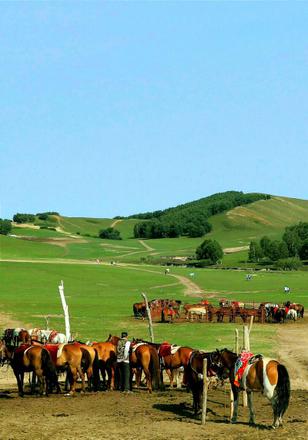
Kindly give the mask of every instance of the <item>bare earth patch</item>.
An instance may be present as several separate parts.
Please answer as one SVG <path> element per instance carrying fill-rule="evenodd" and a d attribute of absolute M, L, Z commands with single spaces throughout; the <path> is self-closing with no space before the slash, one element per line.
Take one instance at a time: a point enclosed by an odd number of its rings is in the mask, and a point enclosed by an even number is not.
<path fill-rule="evenodd" d="M 62 395 L 53 395 L 48 398 L 26 396 L 22 399 L 16 396 L 16 386 L 8 393 L 1 386 L 0 395 L 0 409 L 2 417 L 1 430 L 1 440 L 39 440 L 43 439 L 64 440 L 99 440 L 103 439 L 114 440 L 122 439 L 159 440 L 171 439 L 182 440 L 194 439 L 199 440 L 225 439 L 232 440 L 261 439 L 265 438 L 268 440 L 307 439 L 307 414 L 308 392 L 296 392 L 292 394 L 291 404 L 285 416 L 285 426 L 275 431 L 268 429 L 272 421 L 270 404 L 263 396 L 256 394 L 255 399 L 256 418 L 259 425 L 252 427 L 248 426 L 248 409 L 239 407 L 239 424 L 231 425 L 228 421 L 228 394 L 222 390 L 210 391 L 208 397 L 207 425 L 201 426 L 200 419 L 193 418 L 191 394 L 183 390 L 176 390 L 149 394 L 143 390 L 134 391 L 132 395 L 124 395 L 118 392 L 87 393 L 73 398 L 67 398 Z"/>

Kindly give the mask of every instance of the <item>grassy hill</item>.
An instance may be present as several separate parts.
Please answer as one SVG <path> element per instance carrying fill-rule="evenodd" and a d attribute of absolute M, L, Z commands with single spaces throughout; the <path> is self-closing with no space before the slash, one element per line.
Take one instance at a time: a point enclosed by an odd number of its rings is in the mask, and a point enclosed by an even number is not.
<path fill-rule="evenodd" d="M 0 250 L 1 258 L 43 258 L 94 259 L 113 260 L 140 263 L 141 259 L 176 256 L 181 257 L 193 255 L 197 246 L 203 241 L 205 237 L 193 238 L 169 238 L 146 240 L 138 240 L 133 238 L 133 227 L 140 219 L 108 219 L 73 217 L 51 216 L 48 226 L 53 225 L 56 231 L 48 229 L 38 229 L 39 225 L 46 226 L 46 222 L 35 221 L 36 226 L 26 227 L 22 225 L 13 229 L 12 234 L 22 238 L 0 237 Z M 247 247 L 251 240 L 257 240 L 266 234 L 272 239 L 280 238 L 286 226 L 308 220 L 308 201 L 304 200 L 273 196 L 267 200 L 259 200 L 248 205 L 238 206 L 226 212 L 211 216 L 209 220 L 213 227 L 212 233 L 206 234 L 206 238 L 216 239 L 227 252 L 224 258 L 224 264 L 231 265 L 240 264 L 247 259 Z M 117 241 L 95 238 L 100 229 L 113 226 L 121 232 L 122 240 Z"/>

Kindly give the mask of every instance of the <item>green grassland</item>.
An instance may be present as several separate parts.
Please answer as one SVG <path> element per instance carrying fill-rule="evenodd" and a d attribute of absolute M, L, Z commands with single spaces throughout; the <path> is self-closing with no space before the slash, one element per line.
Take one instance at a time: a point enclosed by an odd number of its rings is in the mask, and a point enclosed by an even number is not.
<path fill-rule="evenodd" d="M 1 262 L 0 271 L 2 283 L 0 288 L 1 312 L 9 313 L 16 319 L 29 326 L 45 327 L 44 315 L 51 315 L 51 326 L 63 331 L 64 327 L 60 300 L 57 287 L 61 279 L 64 280 L 66 296 L 70 311 L 72 331 L 79 339 L 103 340 L 111 333 L 119 334 L 123 329 L 128 329 L 131 336 L 148 338 L 147 322 L 134 319 L 132 315 L 132 304 L 141 300 L 141 292 L 147 292 L 149 299 L 158 298 L 177 298 L 187 302 L 196 302 L 200 298 L 184 296 L 184 287 L 171 275 L 165 276 L 161 268 L 148 266 L 119 266 L 27 263 Z M 259 273 L 249 282 L 245 280 L 245 271 L 195 270 L 194 281 L 207 292 L 199 297 L 209 296 L 214 304 L 221 297 L 246 301 L 272 300 L 280 302 L 286 299 L 283 293 L 284 284 L 291 285 L 293 299 L 308 306 L 308 296 L 306 292 L 308 273 Z M 175 343 L 188 345 L 198 348 L 212 349 L 224 346 L 233 347 L 234 329 L 242 327 L 242 322 L 236 324 L 200 323 L 154 324 L 154 332 L 157 341 L 167 340 Z M 252 333 L 252 349 L 269 355 L 275 353 L 275 340 L 277 324 L 255 324 Z M 172 273 L 180 274 L 189 277 L 188 269 L 172 268 Z"/>
<path fill-rule="evenodd" d="M 33 260 L 33 263 L 6 261 L 0 262 L 0 311 L 28 326 L 45 327 L 44 315 L 51 315 L 51 326 L 64 331 L 62 310 L 57 287 L 62 278 L 65 285 L 65 292 L 70 310 L 72 330 L 79 339 L 103 340 L 111 333 L 119 334 L 123 329 L 128 329 L 131 336 L 148 338 L 147 322 L 132 317 L 132 303 L 141 300 L 141 292 L 146 291 L 149 298 L 177 298 L 187 302 L 196 302 L 199 298 L 185 296 L 185 289 L 172 274 L 190 277 L 190 272 L 194 273 L 193 281 L 204 291 L 199 297 L 209 297 L 214 304 L 222 297 L 248 302 L 272 301 L 281 302 L 286 300 L 283 290 L 285 283 L 291 287 L 291 299 L 308 307 L 308 273 L 303 271 L 293 272 L 254 272 L 252 281 L 245 280 L 246 272 L 238 270 L 171 268 L 171 276 L 165 276 L 162 267 L 142 264 L 148 256 L 154 258 L 193 255 L 197 246 L 203 241 L 204 237 L 149 240 L 139 240 L 132 238 L 134 225 L 140 220 L 132 219 L 121 219 L 113 226 L 121 232 L 122 240 L 113 241 L 96 238 L 99 230 L 111 226 L 116 221 L 112 219 L 96 219 L 53 216 L 47 225 L 57 227 L 57 231 L 19 227 L 12 230 L 12 236 L 0 236 L 0 260 Z M 273 239 L 281 237 L 285 227 L 308 219 L 308 201 L 278 197 L 239 207 L 210 218 L 214 230 L 206 237 L 218 240 L 224 248 L 247 246 L 251 240 L 257 240 L 266 235 Z M 154 324 L 155 340 L 189 345 L 196 348 L 213 349 L 217 347 L 228 346 L 232 348 L 235 328 L 243 325 L 239 322 L 235 324 L 198 323 Z M 252 333 L 252 349 L 267 354 L 275 354 L 277 325 L 255 324 Z M 247 249 L 224 255 L 223 266 L 247 267 Z M 134 265 L 123 266 L 107 264 L 112 261 Z M 104 264 L 93 264 L 98 257 Z M 37 224 L 47 226 L 37 220 Z"/>
<path fill-rule="evenodd" d="M 14 248 L 14 257 L 23 257 L 26 252 L 28 257 L 43 258 L 50 255 L 73 259 L 93 259 L 98 258 L 128 262 L 139 263 L 147 257 L 169 257 L 176 256 L 183 257 L 192 255 L 205 237 L 194 238 L 170 238 L 142 241 L 132 238 L 134 225 L 140 220 L 134 219 L 119 219 L 116 224 L 114 219 L 78 218 L 51 216 L 55 225 L 65 232 L 84 239 L 84 241 L 66 242 L 62 250 L 54 249 L 47 251 L 46 246 L 55 247 L 51 240 L 45 242 L 45 248 L 38 249 L 43 245 L 39 243 L 18 244 L 11 242 L 8 246 Z M 262 236 L 267 235 L 272 239 L 281 238 L 285 227 L 308 219 L 308 201 L 281 197 L 273 197 L 268 200 L 263 200 L 244 206 L 240 206 L 222 214 L 212 216 L 209 220 L 213 226 L 213 230 L 206 238 L 216 239 L 224 248 L 248 246 L 251 240 L 259 240 Z M 42 238 L 59 238 L 60 232 L 38 229 L 14 228 L 13 233 L 17 235 L 31 236 Z M 240 250 L 224 256 L 223 263 L 227 266 L 243 266 L 247 260 L 247 250 Z M 99 230 L 112 225 L 121 232 L 122 240 L 116 241 L 95 239 Z M 12 250 L 6 251 L 8 241 L 1 240 L 0 244 L 4 257 L 12 256 Z"/>

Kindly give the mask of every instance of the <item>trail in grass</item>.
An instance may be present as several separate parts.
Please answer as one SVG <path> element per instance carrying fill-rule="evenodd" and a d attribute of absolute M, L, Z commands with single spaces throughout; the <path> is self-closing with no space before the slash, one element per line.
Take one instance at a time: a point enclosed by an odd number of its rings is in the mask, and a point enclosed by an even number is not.
<path fill-rule="evenodd" d="M 142 240 L 138 240 L 141 245 L 148 251 L 154 251 L 155 249 L 151 247 Z"/>
<path fill-rule="evenodd" d="M 116 220 L 112 223 L 110 227 L 114 228 L 117 224 L 123 221 L 122 219 L 118 219 Z"/>

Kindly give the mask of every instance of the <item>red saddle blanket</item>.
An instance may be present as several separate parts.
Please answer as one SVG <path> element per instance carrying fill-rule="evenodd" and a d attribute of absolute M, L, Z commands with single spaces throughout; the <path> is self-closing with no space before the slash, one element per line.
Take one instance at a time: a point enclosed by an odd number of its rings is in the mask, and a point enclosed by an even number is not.
<path fill-rule="evenodd" d="M 247 351 L 243 351 L 240 355 L 235 364 L 235 375 L 234 384 L 238 387 L 240 386 L 240 382 L 243 376 L 245 370 L 247 366 L 250 359 L 254 356 L 253 353 Z"/>
<path fill-rule="evenodd" d="M 60 344 L 47 344 L 43 346 L 49 351 L 49 352 L 51 356 L 52 361 L 55 365 L 57 360 L 57 356 L 59 345 Z"/>
<path fill-rule="evenodd" d="M 24 353 L 25 351 L 31 347 L 31 344 L 21 344 L 20 346 L 15 349 L 14 354 L 15 355 L 20 355 Z"/>
<path fill-rule="evenodd" d="M 171 344 L 167 343 L 169 342 L 164 342 L 160 345 L 159 352 L 159 356 L 162 357 L 168 356 L 171 355 Z"/>

